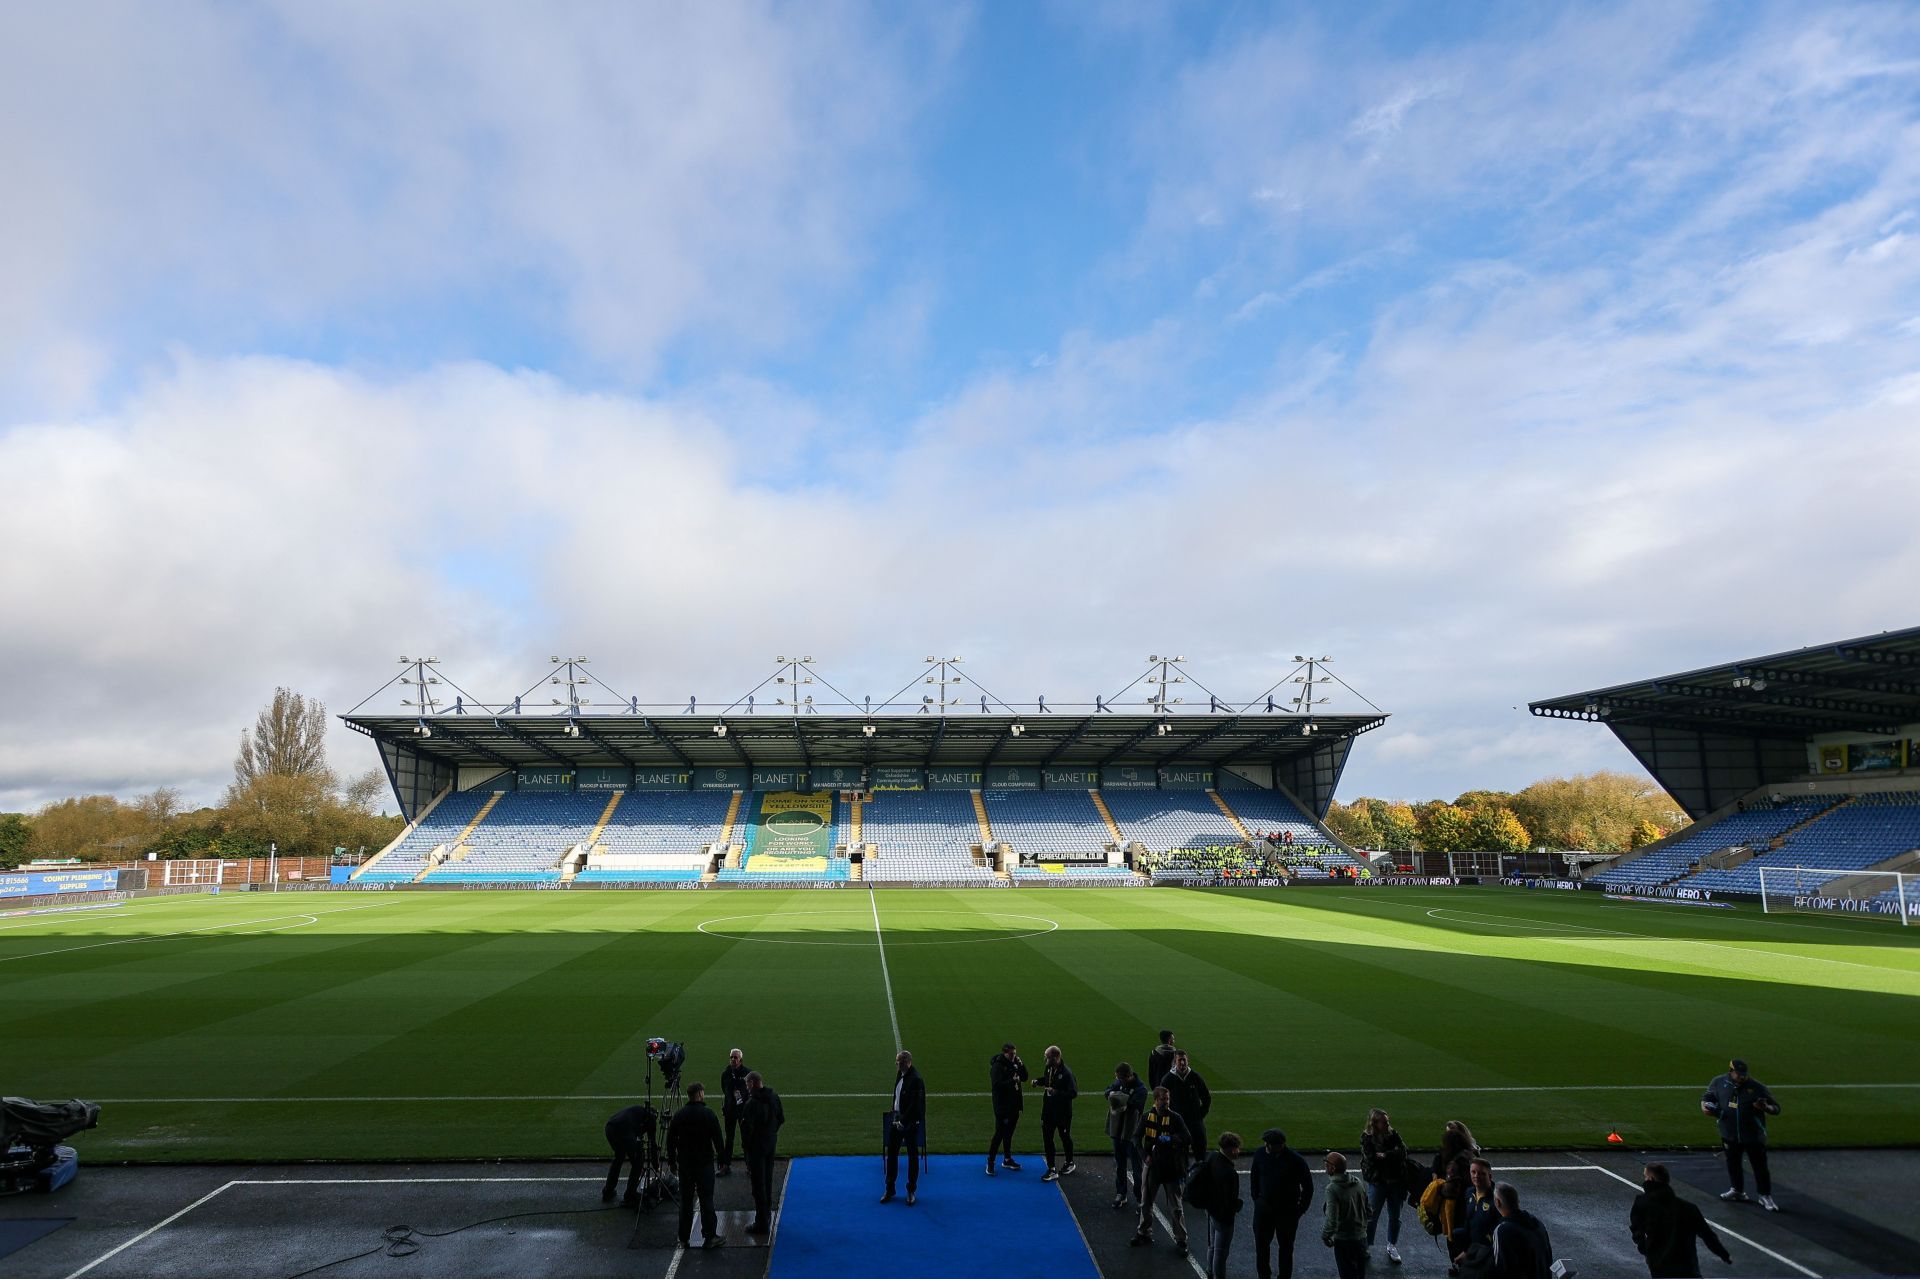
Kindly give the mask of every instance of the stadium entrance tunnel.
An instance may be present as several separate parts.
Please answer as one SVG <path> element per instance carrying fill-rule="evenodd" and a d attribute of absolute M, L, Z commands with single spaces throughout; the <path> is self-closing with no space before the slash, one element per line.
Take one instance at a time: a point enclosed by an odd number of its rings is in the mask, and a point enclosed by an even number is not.
<path fill-rule="evenodd" d="M 1035 914 L 925 908 L 888 909 L 881 933 L 874 912 L 864 910 L 774 911 L 728 914 L 696 924 L 697 931 L 713 937 L 770 944 L 877 947 L 883 938 L 886 949 L 1032 939 L 1057 931 L 1061 925 L 1055 919 Z"/>

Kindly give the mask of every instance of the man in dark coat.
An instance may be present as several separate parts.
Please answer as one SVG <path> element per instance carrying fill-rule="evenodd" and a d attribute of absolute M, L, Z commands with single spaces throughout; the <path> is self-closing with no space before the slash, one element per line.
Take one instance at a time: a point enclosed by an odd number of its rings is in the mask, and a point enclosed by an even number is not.
<path fill-rule="evenodd" d="M 1172 1068 L 1161 1083 L 1169 1089 L 1171 1104 L 1181 1116 L 1189 1135 L 1194 1159 L 1204 1158 L 1207 1152 L 1205 1121 L 1211 1106 L 1211 1093 L 1204 1079 L 1192 1069 L 1187 1053 L 1177 1050 Z"/>
<path fill-rule="evenodd" d="M 995 1123 L 995 1129 L 986 1159 L 986 1175 L 996 1175 L 994 1160 L 996 1152 L 1001 1155 L 1001 1167 L 1016 1171 L 1021 1167 L 1013 1157 L 1012 1147 L 1014 1135 L 1024 1103 L 1022 1086 L 1029 1080 L 1029 1072 L 1019 1057 L 1015 1045 L 1009 1041 L 989 1062 L 989 1079 Z"/>
<path fill-rule="evenodd" d="M 777 1147 L 777 1134 L 784 1121 L 784 1110 L 780 1099 L 757 1071 L 749 1071 L 745 1077 L 746 1096 L 740 1114 L 740 1128 L 755 1212 L 754 1222 L 745 1228 L 748 1234 L 765 1234 L 770 1230 L 772 1170 Z"/>
<path fill-rule="evenodd" d="M 903 1146 L 907 1157 L 907 1205 L 915 1204 L 925 1119 L 926 1091 L 924 1083 L 912 1063 L 912 1053 L 902 1050 L 896 1056 L 897 1075 L 892 1095 L 893 1104 L 887 1118 L 885 1165 L 885 1192 L 880 1202 L 887 1203 L 895 1197 L 898 1161 Z"/>
<path fill-rule="evenodd" d="M 1287 1145 L 1286 1133 L 1275 1127 L 1262 1134 L 1263 1146 L 1252 1155 L 1249 1191 L 1253 1206 L 1253 1228 L 1258 1279 L 1292 1279 L 1297 1225 L 1311 1204 L 1315 1186 L 1307 1162 Z M 1277 1245 L 1278 1265 L 1273 1265 L 1269 1258 Z"/>
<path fill-rule="evenodd" d="M 1646 1260 L 1651 1279 L 1697 1279 L 1701 1274 L 1696 1242 L 1702 1242 L 1725 1263 L 1732 1264 L 1731 1256 L 1696 1206 L 1678 1197 L 1671 1186 L 1669 1169 L 1656 1162 L 1643 1167 L 1644 1192 L 1633 1203 L 1630 1214 L 1631 1237 Z"/>
<path fill-rule="evenodd" d="M 1730 1187 L 1720 1198 L 1733 1202 L 1747 1202 L 1742 1165 L 1743 1153 L 1752 1164 L 1758 1201 L 1767 1211 L 1782 1211 L 1772 1197 L 1768 1152 L 1767 1118 L 1780 1113 L 1780 1106 L 1765 1085 L 1750 1076 L 1745 1060 L 1733 1058 L 1726 1073 L 1714 1078 L 1701 1098 L 1702 1112 L 1717 1119 L 1719 1135 L 1723 1143 Z"/>
<path fill-rule="evenodd" d="M 1228 1262 L 1236 1218 L 1244 1206 L 1239 1187 L 1239 1178 L 1236 1161 L 1243 1143 L 1237 1133 L 1229 1131 L 1221 1134 L 1218 1150 L 1209 1153 L 1195 1176 L 1206 1182 L 1198 1194 L 1208 1217 L 1208 1260 L 1206 1268 L 1207 1279 L 1228 1279 Z"/>
<path fill-rule="evenodd" d="M 1051 1181 L 1075 1171 L 1072 1125 L 1074 1100 L 1077 1096 L 1077 1078 L 1064 1061 L 1062 1051 L 1057 1045 L 1045 1049 L 1043 1069 L 1034 1085 L 1043 1089 L 1041 1112 L 1044 1151 L 1047 1170 L 1041 1180 Z M 1057 1133 L 1063 1149 L 1064 1163 L 1056 1172 L 1055 1157 L 1055 1138 Z"/>
<path fill-rule="evenodd" d="M 1501 1219 L 1493 1232 L 1493 1274 L 1496 1279 L 1549 1279 L 1553 1260 L 1550 1238 L 1542 1222 L 1520 1207 L 1517 1189 L 1510 1183 L 1501 1182 L 1494 1187 L 1495 1203 Z"/>
<path fill-rule="evenodd" d="M 1124 1208 L 1129 1196 L 1129 1185 L 1136 1204 L 1144 1197 L 1143 1159 L 1140 1142 L 1143 1118 L 1149 1097 L 1147 1088 L 1133 1073 L 1128 1062 L 1116 1065 L 1114 1081 L 1105 1090 L 1108 1107 L 1106 1130 L 1112 1141 L 1116 1165 L 1116 1192 L 1112 1206 L 1116 1209 Z"/>
<path fill-rule="evenodd" d="M 676 1169 L 680 1184 L 678 1242 L 682 1248 L 689 1246 L 696 1194 L 699 1200 L 703 1246 L 710 1249 L 724 1245 L 724 1237 L 718 1234 L 715 1204 L 715 1166 L 724 1142 L 720 1121 L 705 1103 L 705 1086 L 696 1082 L 686 1088 L 686 1102 L 675 1112 L 666 1132 L 667 1155 Z"/>
<path fill-rule="evenodd" d="M 735 1147 L 736 1131 L 746 1099 L 746 1080 L 749 1070 L 744 1064 L 743 1051 L 737 1048 L 730 1051 L 727 1065 L 721 1075 L 720 1090 L 725 1131 L 725 1145 L 718 1172 L 720 1176 L 730 1175 Z"/>
<path fill-rule="evenodd" d="M 638 1202 L 638 1184 L 643 1171 L 646 1139 L 655 1133 L 658 1115 L 651 1106 L 635 1105 L 619 1111 L 606 1122 L 605 1135 L 613 1154 L 602 1196 L 603 1202 L 612 1203 L 623 1164 L 628 1165 L 629 1173 L 625 1202 L 630 1206 Z"/>
<path fill-rule="evenodd" d="M 1149 1091 L 1159 1086 L 1167 1073 L 1173 1069 L 1174 1060 L 1179 1050 L 1174 1046 L 1175 1034 L 1172 1030 L 1160 1030 L 1159 1043 L 1148 1056 L 1143 1081 Z"/>

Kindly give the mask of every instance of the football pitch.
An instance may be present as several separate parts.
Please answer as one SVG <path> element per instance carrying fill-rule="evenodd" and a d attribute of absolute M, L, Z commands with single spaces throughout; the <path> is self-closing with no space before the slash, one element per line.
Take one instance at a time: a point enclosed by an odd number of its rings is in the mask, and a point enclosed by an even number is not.
<path fill-rule="evenodd" d="M 913 1050 L 930 1089 L 929 1138 L 934 1151 L 979 1151 L 990 1133 L 985 1063 L 1010 1038 L 1036 1073 L 1046 1044 L 1060 1043 L 1084 1090 L 1075 1130 L 1083 1149 L 1104 1153 L 1102 1089 L 1119 1059 L 1141 1067 L 1160 1027 L 1173 1028 L 1216 1095 L 1209 1132 L 1283 1126 L 1301 1148 L 1353 1147 L 1369 1106 L 1384 1105 L 1415 1147 L 1432 1145 L 1444 1120 L 1463 1118 L 1488 1147 L 1593 1147 L 1614 1130 L 1637 1148 L 1714 1142 L 1697 1095 L 1732 1054 L 1744 1056 L 1784 1103 L 1774 1138 L 1793 1146 L 1920 1143 L 1920 932 L 1891 922 L 1614 902 L 1595 895 L 1491 888 L 1425 889 L 860 891 L 616 892 L 281 892 L 164 897 L 58 914 L 0 918 L 0 1030 L 7 1094 L 100 1101 L 101 1127 L 80 1140 L 86 1157 L 145 1161 L 525 1157 L 601 1154 L 604 1116 L 643 1093 L 648 1036 L 684 1041 L 687 1081 L 712 1081 L 735 1045 L 786 1099 L 782 1153 L 857 1153 L 874 1148 L 898 1042 Z M 1037 1099 L 1020 1134 L 1024 1147 L 1038 1144 Z"/>

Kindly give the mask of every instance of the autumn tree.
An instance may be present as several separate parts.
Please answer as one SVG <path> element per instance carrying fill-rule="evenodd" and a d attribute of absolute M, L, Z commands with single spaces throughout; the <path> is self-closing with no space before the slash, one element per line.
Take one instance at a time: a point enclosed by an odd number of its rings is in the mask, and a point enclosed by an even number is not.
<path fill-rule="evenodd" d="M 1473 811 L 1468 836 L 1468 845 L 1472 850 L 1517 853 L 1528 851 L 1532 847 L 1529 832 L 1509 808 L 1499 805 L 1487 805 Z"/>
<path fill-rule="evenodd" d="M 277 688 L 269 705 L 260 712 L 252 729 L 243 731 L 235 764 L 235 786 L 243 789 L 260 777 L 318 777 L 327 773 L 325 750 L 327 719 L 324 705 L 284 687 Z"/>
<path fill-rule="evenodd" d="M 1435 802 L 1416 808 L 1418 838 L 1421 848 L 1427 851 L 1440 853 L 1464 851 L 1470 847 L 1473 816 L 1468 811 L 1447 803 Z"/>

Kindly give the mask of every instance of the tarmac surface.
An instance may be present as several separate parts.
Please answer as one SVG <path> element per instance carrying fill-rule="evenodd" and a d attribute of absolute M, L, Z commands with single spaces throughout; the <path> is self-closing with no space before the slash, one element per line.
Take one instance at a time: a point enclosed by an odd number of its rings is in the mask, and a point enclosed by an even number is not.
<path fill-rule="evenodd" d="M 0 1198 L 0 1274 L 10 1279 L 171 1279 L 175 1276 L 384 1276 L 530 1279 L 534 1276 L 745 1279 L 778 1272 L 779 1223 L 769 1245 L 745 1234 L 751 1200 L 743 1171 L 717 1182 L 724 1248 L 708 1249 L 679 1250 L 673 1202 L 637 1210 L 600 1204 L 603 1166 L 575 1162 L 490 1164 L 84 1167 L 75 1183 L 54 1195 Z M 1780 1215 L 1718 1200 L 1725 1177 L 1716 1153 L 1648 1154 L 1621 1150 L 1595 1154 L 1496 1154 L 1497 1176 L 1518 1186 L 1524 1205 L 1548 1224 L 1557 1256 L 1572 1259 L 1583 1279 L 1638 1279 L 1647 1272 L 1627 1236 L 1626 1223 L 1643 1160 L 1664 1159 L 1683 1196 L 1699 1204 L 1734 1256 L 1731 1267 L 1702 1252 L 1704 1274 L 1822 1279 L 1858 1275 L 1920 1275 L 1920 1219 L 1911 1193 L 1920 1180 L 1920 1151 L 1779 1151 L 1774 1159 Z M 1167 1224 L 1157 1224 L 1152 1248 L 1132 1248 L 1133 1216 L 1112 1207 L 1113 1161 L 1103 1152 L 1087 1155 L 1057 1189 L 1088 1257 L 1105 1279 L 1204 1275 L 1206 1224 L 1189 1216 L 1194 1256 L 1176 1256 Z M 872 1193 L 835 1207 L 830 1228 L 846 1241 L 839 1275 L 912 1276 L 913 1258 L 866 1245 L 882 1228 L 897 1236 L 900 1220 L 872 1214 L 914 1212 L 900 1201 L 881 1207 L 879 1159 L 872 1158 Z M 1445 1279 L 1446 1260 L 1407 1209 L 1401 1222 L 1402 1265 L 1387 1264 L 1385 1220 L 1374 1250 L 1371 1278 Z M 1294 1274 L 1302 1279 L 1332 1279 L 1335 1267 L 1319 1239 L 1319 1198 L 1299 1229 Z M 1250 1213 L 1241 1214 L 1227 1270 L 1236 1279 L 1255 1276 Z M 982 1176 L 979 1168 L 940 1159 L 920 1183 L 922 1205 L 937 1203 L 945 1178 Z M 1035 1255 L 1030 1264 L 998 1262 L 983 1279 L 1060 1274 L 1060 1259 Z M 7 1226 L 30 1237 L 32 1221 L 70 1220 L 8 1254 Z M 1012 1177 L 1038 1181 L 1044 1164 L 1030 1156 Z M 775 1173 L 776 1196 L 783 1196 L 789 1165 L 783 1159 Z M 991 1238 L 995 1222 L 982 1220 L 981 1238 Z"/>

